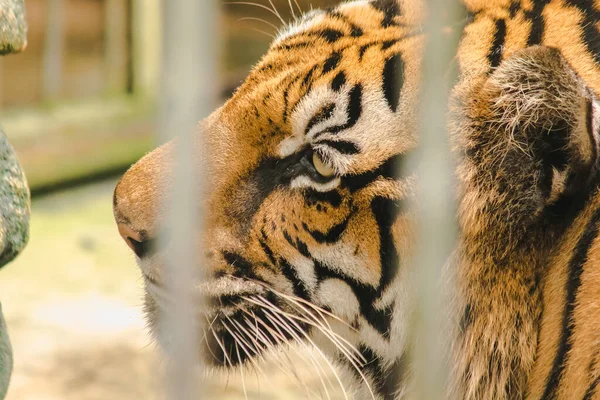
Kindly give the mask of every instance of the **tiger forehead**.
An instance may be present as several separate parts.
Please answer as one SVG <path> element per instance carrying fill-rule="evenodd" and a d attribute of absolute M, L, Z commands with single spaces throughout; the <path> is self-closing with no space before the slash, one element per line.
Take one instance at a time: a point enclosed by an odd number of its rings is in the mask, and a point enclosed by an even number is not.
<path fill-rule="evenodd" d="M 274 149 L 278 141 L 291 132 L 291 116 L 302 99 L 316 87 L 359 83 L 364 86 L 380 86 L 381 72 L 387 60 L 399 53 L 403 58 L 415 44 L 414 24 L 401 14 L 401 10 L 396 1 L 380 1 L 371 3 L 360 2 L 350 3 L 331 10 L 318 13 L 309 21 L 303 22 L 301 31 L 291 26 L 292 34 L 284 34 L 275 42 L 241 87 L 223 109 L 223 114 L 232 130 L 244 132 L 242 140 L 249 145 Z"/>

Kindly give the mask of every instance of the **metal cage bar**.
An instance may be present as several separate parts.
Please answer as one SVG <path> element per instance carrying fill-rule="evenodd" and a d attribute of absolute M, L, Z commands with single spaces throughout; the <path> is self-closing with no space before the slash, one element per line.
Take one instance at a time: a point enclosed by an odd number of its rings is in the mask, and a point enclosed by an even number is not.
<path fill-rule="evenodd" d="M 449 284 L 443 280 L 443 267 L 449 260 L 456 243 L 454 162 L 450 151 L 449 136 L 446 129 L 448 104 L 450 89 L 455 77 L 451 73 L 461 29 L 456 29 L 460 18 L 459 0 L 429 0 L 427 4 L 428 16 L 425 27 L 427 38 L 422 67 L 421 101 L 419 105 L 419 154 L 417 208 L 418 231 L 417 240 L 417 251 L 413 266 L 413 317 L 411 323 L 413 344 L 414 388 L 412 399 L 448 399 L 447 388 L 449 373 L 449 341 L 444 337 L 448 335 L 444 328 L 448 326 L 444 296 L 448 289 L 443 286 Z"/>
<path fill-rule="evenodd" d="M 161 141 L 174 140 L 173 177 L 166 185 L 169 195 L 166 199 L 168 210 L 163 232 L 167 232 L 168 239 L 163 241 L 168 254 L 165 274 L 167 288 L 173 296 L 173 311 L 161 317 L 160 329 L 168 334 L 168 340 L 163 344 L 167 357 L 165 383 L 167 398 L 182 400 L 203 398 L 198 383 L 197 359 L 199 354 L 198 341 L 203 321 L 198 321 L 200 312 L 194 283 L 202 280 L 202 264 L 198 245 L 199 237 L 197 232 L 202 232 L 204 212 L 202 196 L 206 179 L 203 163 L 207 160 L 201 134 L 197 135 L 197 123 L 210 112 L 215 103 L 217 66 L 218 57 L 214 39 L 218 36 L 218 3 L 214 0 L 195 1 L 191 0 L 168 0 L 163 3 L 164 26 L 163 37 L 162 81 L 160 137 Z"/>

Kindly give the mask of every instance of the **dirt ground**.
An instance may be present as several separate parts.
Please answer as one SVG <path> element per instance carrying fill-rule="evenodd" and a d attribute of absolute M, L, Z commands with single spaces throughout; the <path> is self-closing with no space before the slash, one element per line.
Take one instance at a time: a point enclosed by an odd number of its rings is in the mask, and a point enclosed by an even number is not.
<path fill-rule="evenodd" d="M 15 368 L 7 400 L 94 400 L 117 399 L 162 399 L 159 352 L 148 338 L 141 309 L 142 283 L 132 255 L 117 234 L 112 217 L 111 196 L 116 180 L 111 180 L 35 199 L 32 206 L 31 239 L 26 251 L 12 264 L 0 272 L 0 295 L 14 349 Z M 324 380 L 331 398 L 343 398 L 334 378 L 325 365 L 319 374 L 306 360 L 313 356 L 299 351 L 290 351 L 286 362 L 290 367 L 285 373 L 271 362 L 263 365 L 261 377 L 247 371 L 245 378 L 246 393 L 239 373 L 231 373 L 229 377 L 215 376 L 204 385 L 203 398 L 220 399 L 284 399 L 328 398 L 320 381 Z"/>

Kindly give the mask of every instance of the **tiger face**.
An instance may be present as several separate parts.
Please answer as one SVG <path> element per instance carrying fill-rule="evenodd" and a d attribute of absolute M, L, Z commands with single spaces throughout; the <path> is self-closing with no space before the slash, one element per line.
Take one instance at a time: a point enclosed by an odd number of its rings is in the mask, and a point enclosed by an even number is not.
<path fill-rule="evenodd" d="M 212 331 L 204 342 L 206 361 L 215 365 L 235 366 L 287 342 L 300 341 L 316 345 L 352 369 L 354 374 L 379 394 L 395 389 L 386 386 L 390 377 L 400 369 L 406 338 L 401 326 L 406 313 L 400 293 L 406 292 L 402 262 L 410 255 L 412 221 L 403 204 L 413 191 L 413 177 L 396 175 L 404 156 L 415 146 L 415 109 L 422 42 L 414 27 L 418 9 L 403 8 L 394 0 L 354 1 L 326 11 L 311 11 L 281 34 L 230 100 L 201 123 L 200 133 L 209 149 L 211 186 L 207 201 L 204 265 L 211 303 L 206 316 Z M 122 236 L 135 253 L 145 279 L 147 315 L 153 330 L 161 314 L 170 312 L 158 294 L 165 281 L 162 256 L 148 245 L 156 236 L 163 211 L 159 205 L 164 195 L 164 183 L 170 181 L 172 142 L 151 152 L 132 167 L 115 188 L 114 213 Z M 247 351 L 235 351 L 242 340 Z"/>

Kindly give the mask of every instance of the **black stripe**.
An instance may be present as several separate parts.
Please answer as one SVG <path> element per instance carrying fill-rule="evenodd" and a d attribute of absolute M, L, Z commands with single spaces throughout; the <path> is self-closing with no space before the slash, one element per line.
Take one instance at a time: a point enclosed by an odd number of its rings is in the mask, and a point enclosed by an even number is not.
<path fill-rule="evenodd" d="M 503 19 L 497 19 L 495 25 L 496 31 L 495 31 L 493 43 L 487 58 L 490 64 L 491 68 L 495 68 L 499 65 L 502 58 L 503 48 L 505 42 L 506 36 L 506 21 Z"/>
<path fill-rule="evenodd" d="M 348 117 L 348 121 L 344 124 L 330 127 L 323 130 L 319 132 L 314 135 L 314 139 L 316 139 L 320 136 L 326 133 L 336 134 L 344 130 L 352 128 L 358 121 L 362 113 L 362 84 L 357 84 L 350 90 L 349 94 L 349 98 L 348 105 L 346 111 Z"/>
<path fill-rule="evenodd" d="M 305 129 L 305 134 L 308 134 L 311 129 L 316 125 L 332 117 L 333 113 L 335 109 L 335 103 L 327 103 L 310 119 Z"/>
<path fill-rule="evenodd" d="M 318 144 L 323 144 L 333 148 L 341 154 L 345 155 L 349 155 L 358 154 L 360 151 L 356 144 L 348 141 L 343 141 L 322 140 L 315 143 Z"/>
<path fill-rule="evenodd" d="M 322 282 L 327 279 L 337 279 L 346 283 L 352 290 L 359 303 L 360 313 L 370 325 L 375 329 L 383 336 L 387 338 L 389 335 L 393 310 L 387 307 L 381 310 L 374 307 L 375 300 L 382 293 L 374 287 L 357 281 L 353 278 L 336 269 L 332 269 L 313 259 L 318 282 Z"/>
<path fill-rule="evenodd" d="M 344 33 L 340 31 L 332 29 L 325 29 L 317 33 L 320 37 L 324 38 L 327 42 L 332 44 L 339 40 L 340 38 L 344 36 Z"/>
<path fill-rule="evenodd" d="M 399 104 L 401 89 L 404 79 L 404 63 L 400 54 L 397 54 L 386 60 L 383 72 L 382 82 L 383 86 L 382 88 L 387 102 L 392 112 L 396 112 Z"/>
<path fill-rule="evenodd" d="M 377 0 L 370 3 L 369 4 L 373 7 L 379 11 L 383 12 L 384 16 L 381 25 L 382 27 L 386 28 L 397 24 L 393 19 L 401 14 L 400 8 L 397 0 Z"/>
<path fill-rule="evenodd" d="M 398 216 L 402 210 L 402 201 L 395 200 L 378 196 L 372 199 L 371 204 L 372 211 L 379 229 L 381 277 L 380 280 L 380 290 L 383 291 L 392 281 L 396 275 L 398 270 L 400 258 L 396 248 L 392 230 L 392 227 Z"/>
<path fill-rule="evenodd" d="M 333 70 L 338 66 L 341 59 L 341 55 L 339 52 L 335 52 L 324 62 L 322 73 L 325 74 Z"/>
<path fill-rule="evenodd" d="M 587 224 L 585 229 L 575 248 L 574 253 L 569 263 L 568 279 L 566 285 L 566 296 L 562 321 L 562 330 L 556 355 L 554 359 L 554 363 L 545 388 L 543 399 L 553 399 L 555 395 L 572 346 L 571 338 L 574 327 L 572 317 L 576 304 L 577 295 L 581 282 L 581 276 L 583 269 L 588 257 L 588 252 L 594 240 L 598 234 L 600 219 L 600 209 L 595 211 L 591 219 Z"/>
<path fill-rule="evenodd" d="M 349 20 L 349 18 L 345 15 L 338 11 L 334 10 L 329 10 L 328 15 L 333 18 L 338 19 L 349 25 L 351 29 L 351 36 L 354 37 L 359 37 L 363 35 L 364 33 L 362 29 Z"/>
<path fill-rule="evenodd" d="M 545 23 L 542 15 L 545 7 L 551 0 L 539 0 L 533 2 L 533 9 L 525 13 L 526 17 L 531 19 L 531 30 L 527 42 L 527 46 L 537 45 L 542 43 L 542 39 L 545 28 Z"/>
<path fill-rule="evenodd" d="M 394 45 L 400 41 L 396 39 L 394 40 L 390 40 L 384 41 L 382 45 L 381 50 L 386 50 Z"/>
<path fill-rule="evenodd" d="M 577 8 L 582 12 L 583 16 L 580 26 L 583 33 L 583 41 L 589 51 L 594 59 L 595 62 L 600 64 L 600 37 L 596 25 L 600 20 L 600 12 L 595 7 L 592 1 L 580 0 L 568 0 L 567 3 Z"/>
<path fill-rule="evenodd" d="M 310 300 L 310 297 L 308 289 L 302 280 L 298 277 L 295 269 L 290 265 L 288 261 L 284 259 L 279 259 L 279 265 L 284 276 L 289 280 L 293 287 L 294 294 L 299 297 L 305 300 Z"/>
<path fill-rule="evenodd" d="M 462 333 L 466 332 L 466 331 L 474 321 L 473 310 L 473 306 L 469 303 L 467 303 L 463 311 L 463 313 L 459 324 L 460 332 Z"/>
<path fill-rule="evenodd" d="M 234 268 L 232 276 L 240 278 L 251 279 L 256 279 L 262 281 L 254 272 L 252 263 L 237 253 L 233 253 L 228 251 L 222 251 L 223 257 L 227 264 L 228 264 Z"/>
<path fill-rule="evenodd" d="M 342 186 L 346 187 L 353 193 L 366 187 L 375 181 L 380 178 L 389 179 L 396 179 L 401 177 L 397 174 L 404 160 L 404 154 L 398 154 L 389 158 L 377 168 L 358 175 L 350 175 L 342 177 Z"/>
<path fill-rule="evenodd" d="M 335 208 L 339 207 L 342 201 L 342 198 L 338 191 L 334 190 L 329 191 L 325 192 L 321 192 L 311 188 L 307 188 L 302 192 L 306 203 L 309 207 L 319 202 L 323 202 L 328 204 Z"/>
<path fill-rule="evenodd" d="M 289 113 L 289 93 L 293 85 L 297 83 L 299 81 L 300 77 L 297 76 L 287 85 L 283 93 L 283 100 L 284 104 L 283 111 L 283 123 L 287 122 L 287 120 Z"/>
<path fill-rule="evenodd" d="M 302 223 L 304 230 L 310 234 L 316 242 L 321 243 L 319 244 L 325 243 L 330 244 L 335 243 L 339 241 L 346 228 L 349 221 L 353 213 L 350 213 L 341 223 L 337 224 L 332 227 L 326 232 L 322 232 L 315 230 L 311 230 L 305 222 Z"/>
<path fill-rule="evenodd" d="M 331 86 L 333 91 L 338 92 L 339 92 L 342 87 L 346 84 L 347 80 L 344 72 L 340 71 L 332 81 L 332 82 Z"/>
<path fill-rule="evenodd" d="M 360 47 L 359 52 L 359 61 L 362 61 L 364 55 L 367 50 L 372 47 L 376 45 L 376 43 L 369 43 L 371 44 L 367 44 Z"/>
<path fill-rule="evenodd" d="M 372 349 L 365 345 L 361 345 L 357 348 L 361 354 L 367 361 L 363 366 L 363 370 L 373 379 L 376 393 L 380 395 L 383 400 L 392 400 L 396 399 L 396 393 L 402 382 L 404 377 L 406 357 L 403 355 L 390 366 L 386 366 Z M 356 370 L 357 378 L 360 378 Z"/>
<path fill-rule="evenodd" d="M 582 400 L 591 400 L 594 396 L 596 392 L 597 387 L 600 382 L 600 376 L 598 376 L 587 389 L 585 394 Z"/>
<path fill-rule="evenodd" d="M 267 236 L 264 230 L 262 228 L 261 231 L 262 238 L 260 240 L 259 238 L 259 243 L 261 246 L 264 252 L 267 256 L 273 265 L 276 265 L 276 263 L 274 255 L 272 250 L 267 244 Z"/>
<path fill-rule="evenodd" d="M 304 42 L 300 42 L 289 44 L 282 44 L 276 47 L 274 51 L 288 51 L 300 49 L 305 48 L 307 48 L 316 44 L 312 41 L 302 41 Z"/>

